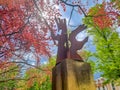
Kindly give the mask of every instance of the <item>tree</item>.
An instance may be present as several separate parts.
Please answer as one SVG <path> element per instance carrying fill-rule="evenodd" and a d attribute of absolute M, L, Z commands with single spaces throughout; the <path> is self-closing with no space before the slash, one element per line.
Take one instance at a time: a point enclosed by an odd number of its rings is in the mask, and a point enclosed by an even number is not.
<path fill-rule="evenodd" d="M 84 3 L 79 0 L 73 1 L 73 0 L 60 0 L 60 2 L 63 4 L 62 6 L 63 6 L 65 12 L 66 11 L 66 7 L 69 6 L 73 8 L 71 9 L 71 14 L 69 19 L 69 23 L 70 21 L 74 12 L 78 12 L 79 14 L 83 14 L 86 17 L 83 19 L 83 23 L 85 23 L 85 25 L 87 25 L 88 30 L 87 30 L 90 36 L 93 36 L 93 43 L 95 46 L 96 47 L 96 52 L 89 52 L 90 51 L 80 52 L 80 54 L 88 53 L 89 54 L 88 57 L 87 57 L 87 55 L 83 57 L 89 60 L 95 68 L 98 71 L 102 72 L 102 76 L 104 76 L 108 81 L 116 81 L 116 80 L 119 80 L 119 66 L 118 63 L 119 63 L 119 34 L 117 30 L 119 28 L 119 25 L 120 25 L 120 5 L 118 0 L 110 0 L 110 1 L 106 1 L 104 0 L 101 2 L 101 0 L 92 0 L 95 1 L 96 3 L 94 3 L 94 7 L 85 8 L 89 2 L 89 1 L 86 1 L 87 3 Z M 92 60 L 96 60 L 96 62 L 93 62 Z M 93 59 L 90 61 L 89 59 Z M 74 25 L 71 25 L 71 26 L 74 26 Z M 87 58 L 90 57 L 89 59 Z"/>
<path fill-rule="evenodd" d="M 60 5 L 62 6 L 64 11 L 67 11 L 66 6 L 71 6 L 72 8 L 70 16 L 69 23 L 72 17 L 73 11 L 77 11 L 79 15 L 83 14 L 86 18 L 84 21 L 88 27 L 89 28 L 94 30 L 93 33 L 91 29 L 91 35 L 98 35 L 94 38 L 101 40 L 100 41 L 104 43 L 102 47 L 107 47 L 111 48 L 111 44 L 109 46 L 108 41 L 104 41 L 110 38 L 114 38 L 115 36 L 115 41 L 109 40 L 113 43 L 119 41 L 119 37 L 115 30 L 110 30 L 114 28 L 110 28 L 113 27 L 119 26 L 120 15 L 119 12 L 119 2 L 116 1 L 118 0 L 111 0 L 111 2 L 105 2 L 105 0 L 103 0 L 104 2 L 100 5 L 101 4 L 95 4 L 98 2 L 102 0 L 92 0 L 97 2 L 94 4 L 97 5 L 96 6 L 90 9 L 86 7 L 89 2 L 88 0 L 85 2 L 87 3 L 82 3 L 81 0 L 55 0 L 57 1 L 46 0 L 0 0 L 0 67 L 4 67 L 4 65 L 12 63 L 17 63 L 17 65 L 21 63 L 22 63 L 21 66 L 24 64 L 40 69 L 39 66 L 40 56 L 43 55 L 50 56 L 49 45 L 48 40 L 52 40 L 49 34 L 49 32 L 55 33 L 56 29 L 56 23 L 54 20 L 55 16 L 56 18 L 62 15 L 60 14 L 59 10 L 55 7 Z M 27 61 L 24 56 L 25 55 L 31 52 L 34 54 L 36 60 L 36 65 L 31 65 L 29 62 L 29 58 Z M 113 45 L 112 47 L 117 48 L 119 47 Z M 99 46 L 98 49 L 100 48 L 99 44 L 96 46 Z M 108 53 L 110 52 L 108 48 Z M 53 40 L 55 44 L 56 44 L 54 40 Z M 107 52 L 106 48 L 105 49 Z"/>
<path fill-rule="evenodd" d="M 88 15 L 91 17 L 87 17 L 84 19 L 84 23 L 88 26 L 88 33 L 93 36 L 93 44 L 95 45 L 96 49 L 96 51 L 95 52 L 91 52 L 91 56 L 95 58 L 90 58 L 92 59 L 96 59 L 94 65 L 96 70 L 101 72 L 103 77 L 105 77 L 107 80 L 107 82 L 114 82 L 120 79 L 119 70 L 120 72 L 120 65 L 118 64 L 120 60 L 119 54 L 120 50 L 119 42 L 120 40 L 119 33 L 117 32 L 117 28 L 119 28 L 119 21 L 120 13 L 118 12 L 119 10 L 118 8 L 114 7 L 114 3 L 105 3 L 105 2 L 101 4 L 98 4 L 90 9 Z"/>
<path fill-rule="evenodd" d="M 23 81 L 18 81 L 17 87 L 18 86 L 16 89 L 18 90 L 22 90 L 20 89 L 25 90 L 43 90 L 43 89 L 47 90 L 51 90 L 51 86 L 52 82 L 51 84 L 52 79 L 51 81 L 52 77 L 52 69 L 54 66 L 56 62 L 55 61 L 55 57 L 51 57 L 53 58 L 50 58 L 49 62 L 46 63 L 48 64 L 41 65 L 41 68 L 44 70 L 40 70 L 35 68 L 30 67 L 32 68 L 28 68 L 24 75 L 24 81 L 22 80 Z"/>
<path fill-rule="evenodd" d="M 37 64 L 39 61 L 39 56 L 44 55 L 50 56 L 50 52 L 48 47 L 46 47 L 50 44 L 48 44 L 48 40 L 50 40 L 48 33 L 50 30 L 50 32 L 54 32 L 56 30 L 54 18 L 56 17 L 56 18 L 60 16 L 59 10 L 57 8 L 56 10 L 56 5 L 62 4 L 60 5 L 64 7 L 62 8 L 65 9 L 65 7 L 64 2 L 66 5 L 70 5 L 71 4 L 67 4 L 68 0 L 67 1 L 59 0 L 55 2 L 56 1 L 42 0 L 11 0 L 13 1 L 5 0 L 7 1 L 1 0 L 0 3 L 1 3 L 0 14 L 0 31 L 1 29 L 0 38 L 1 39 L 0 46 L 0 61 L 2 61 L 6 60 L 6 61 L 15 56 L 20 57 L 22 57 L 25 53 L 32 52 L 34 52 L 33 53 L 37 60 Z M 81 2 L 73 2 L 73 5 L 70 6 L 74 7 L 74 6 L 79 8 L 83 13 L 86 16 L 85 12 L 81 6 L 75 4 L 79 4 Z M 53 39 L 54 43 L 56 42 Z"/>
<path fill-rule="evenodd" d="M 39 69 L 34 67 L 30 67 L 23 71 L 23 67 L 22 69 L 21 65 L 17 65 L 16 63 L 10 63 L 6 64 L 2 67 L 0 69 L 0 90 L 5 90 L 3 89 L 11 90 L 15 89 L 16 90 L 41 90 L 45 89 L 46 90 L 50 90 L 51 88 L 51 82 L 52 72 L 51 72 L 53 67 L 55 64 L 55 57 L 51 57 L 53 58 L 50 58 L 49 62 L 46 63 L 48 64 L 44 64 L 40 66 L 39 65 Z M 22 72 L 22 76 L 21 74 Z"/>
<path fill-rule="evenodd" d="M 0 0 L 0 69 L 6 69 L 5 65 L 9 65 L 9 68 L 7 68 L 7 71 L 11 71 L 8 73 L 16 73 L 16 70 L 11 70 L 12 66 L 12 64 L 10 63 L 16 64 L 16 65 L 21 67 L 20 70 L 17 75 L 14 76 L 18 77 L 19 75 L 19 78 L 14 78 L 8 77 L 1 80 L 1 82 L 3 82 L 7 83 L 6 85 L 7 89 L 9 86 L 9 82 L 14 84 L 16 82 L 20 80 L 20 81 L 24 81 L 25 80 L 27 81 L 32 77 L 25 79 L 21 75 L 24 71 L 21 70 L 26 69 L 29 67 L 27 66 L 36 68 L 45 72 L 47 70 L 44 70 L 39 67 L 40 63 L 40 58 L 42 55 L 49 56 L 50 56 L 49 41 L 47 40 L 51 40 L 49 33 L 51 29 L 51 31 L 56 29 L 54 26 L 55 23 L 54 18 L 55 16 L 56 18 L 60 16 L 59 12 L 60 11 L 56 9 L 54 3 L 56 2 L 52 2 L 48 0 L 10 0 Z M 33 58 L 32 56 L 35 65 L 32 65 L 31 62 L 25 55 L 29 55 L 29 53 L 31 54 L 32 52 Z M 3 70 L 1 73 L 1 77 L 4 72 Z M 10 90 L 12 86 L 13 85 L 11 85 Z"/>
<path fill-rule="evenodd" d="M 6 90 L 4 89 L 10 90 L 14 89 L 18 86 L 16 86 L 17 81 L 21 78 L 17 77 L 19 76 L 20 68 L 20 66 L 15 64 L 16 63 L 12 63 L 4 65 L 4 67 L 1 67 L 0 70 L 0 77 L 1 75 L 0 80 L 0 90 Z"/>
<path fill-rule="evenodd" d="M 0 37 L 1 40 L 0 45 L 0 56 L 1 61 L 3 60 L 7 60 L 14 55 L 20 56 L 21 53 L 17 53 L 20 52 L 28 52 L 32 51 L 34 52 L 36 57 L 38 58 L 39 55 L 50 55 L 50 52 L 47 46 L 48 46 L 48 42 L 49 38 L 48 34 L 48 30 L 53 29 L 54 23 L 54 17 L 56 17 L 60 15 L 58 11 L 59 10 L 56 10 L 52 2 L 51 1 L 51 5 L 49 1 L 47 1 L 47 2 L 39 0 L 40 1 L 32 0 L 20 0 L 22 1 L 17 0 L 13 0 L 12 2 L 1 0 L 0 17 L 0 32 L 1 30 Z M 30 48 L 33 47 L 32 49 Z M 44 16 L 45 15 L 47 16 Z M 39 62 L 39 59 L 38 60 Z"/>

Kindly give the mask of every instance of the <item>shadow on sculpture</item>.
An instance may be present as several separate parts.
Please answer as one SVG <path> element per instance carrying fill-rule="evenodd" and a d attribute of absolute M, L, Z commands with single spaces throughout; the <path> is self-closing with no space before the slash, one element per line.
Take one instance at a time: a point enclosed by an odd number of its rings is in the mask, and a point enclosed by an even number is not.
<path fill-rule="evenodd" d="M 52 35 L 53 40 L 57 40 L 58 42 L 58 46 L 57 57 L 56 64 L 57 64 L 64 60 L 68 58 L 71 59 L 79 60 L 83 61 L 83 59 L 77 54 L 77 50 L 78 50 L 82 49 L 83 45 L 88 41 L 88 37 L 87 37 L 82 41 L 77 41 L 76 38 L 77 34 L 86 29 L 86 26 L 85 25 L 81 25 L 74 30 L 70 33 L 69 38 L 68 35 L 67 30 L 66 21 L 67 20 L 63 19 L 57 18 L 59 19 L 55 19 L 58 29 L 59 32 L 61 29 L 61 34 L 59 35 L 55 35 L 55 34 L 51 32 L 51 37 Z"/>

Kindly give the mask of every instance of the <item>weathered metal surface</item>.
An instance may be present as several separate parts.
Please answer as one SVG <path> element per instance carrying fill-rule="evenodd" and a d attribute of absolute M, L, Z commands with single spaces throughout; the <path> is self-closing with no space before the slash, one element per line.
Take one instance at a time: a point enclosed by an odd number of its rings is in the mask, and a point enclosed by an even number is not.
<path fill-rule="evenodd" d="M 71 32 L 69 36 L 69 39 L 71 43 L 71 47 L 69 49 L 70 53 L 70 57 L 71 59 L 84 60 L 77 54 L 77 50 L 83 49 L 82 48 L 87 41 L 88 41 L 88 37 L 87 37 L 82 41 L 77 41 L 76 38 L 77 34 L 82 31 L 86 29 L 86 26 L 82 25 L 80 25 L 80 26 Z"/>
<path fill-rule="evenodd" d="M 67 58 L 68 45 L 67 42 L 68 42 L 67 35 L 67 31 L 66 20 L 64 19 L 56 19 L 56 21 L 58 28 L 59 32 L 61 29 L 61 34 L 56 36 L 52 33 L 51 34 L 53 39 L 58 41 L 58 45 L 57 58 L 56 63 L 58 63 Z M 66 47 L 65 45 L 66 43 Z"/>
<path fill-rule="evenodd" d="M 79 60 L 83 60 L 82 59 L 77 53 L 77 49 L 78 50 L 82 49 L 83 45 L 88 41 L 88 37 L 87 37 L 82 41 L 77 41 L 76 38 L 75 38 L 78 33 L 86 29 L 86 26 L 85 25 L 81 25 L 70 33 L 69 38 L 68 35 L 67 31 L 66 20 L 64 19 L 56 19 L 56 22 L 58 27 L 58 31 L 62 30 L 61 31 L 61 34 L 60 35 L 56 35 L 56 37 L 52 32 L 51 35 L 53 39 L 58 41 L 58 48 L 57 57 L 56 64 L 60 63 L 61 61 L 67 58 L 75 59 Z M 71 46 L 68 45 L 68 42 L 72 43 L 71 44 Z"/>

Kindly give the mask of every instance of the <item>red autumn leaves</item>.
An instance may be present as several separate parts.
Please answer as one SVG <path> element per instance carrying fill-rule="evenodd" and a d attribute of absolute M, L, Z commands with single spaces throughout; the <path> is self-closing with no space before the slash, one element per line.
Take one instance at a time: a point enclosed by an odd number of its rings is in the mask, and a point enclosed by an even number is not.
<path fill-rule="evenodd" d="M 95 25 L 99 27 L 101 29 L 109 28 L 115 24 L 117 24 L 115 23 L 119 21 L 118 17 L 119 19 L 120 15 L 118 11 L 116 11 L 118 10 L 113 7 L 113 4 L 110 3 L 106 4 L 103 3 L 103 5 L 99 7 L 97 7 L 98 9 L 96 13 L 93 17 L 93 21 Z M 117 23 L 118 25 L 119 27 L 119 23 Z"/>
<path fill-rule="evenodd" d="M 40 55 L 49 55 L 48 45 L 47 41 L 49 39 L 45 37 L 47 33 L 47 30 L 39 29 L 37 27 L 45 27 L 45 25 L 39 26 L 39 24 L 40 23 L 44 23 L 42 22 L 37 23 L 39 22 L 36 19 L 35 21 L 35 17 L 33 12 L 32 9 L 34 9 L 34 6 L 32 7 L 31 5 L 33 5 L 35 5 L 30 3 L 32 2 L 26 4 L 24 3 L 30 0 L 25 0 L 25 2 L 21 3 L 17 4 L 13 4 L 16 2 L 9 3 L 3 2 L 4 4 L 1 5 L 0 10 L 0 60 L 6 60 L 13 56 L 13 52 L 14 53 L 17 51 L 23 51 L 27 52 L 31 51 L 30 47 L 34 47 L 35 54 L 36 53 Z M 31 8 L 27 8 L 29 7 L 29 4 L 31 7 Z"/>
<path fill-rule="evenodd" d="M 95 24 L 96 25 L 101 29 L 108 28 L 110 28 L 112 25 L 112 19 L 110 18 L 108 13 L 106 12 L 105 7 L 104 5 L 103 7 L 99 8 L 98 12 L 94 15 L 93 20 L 93 21 Z"/>

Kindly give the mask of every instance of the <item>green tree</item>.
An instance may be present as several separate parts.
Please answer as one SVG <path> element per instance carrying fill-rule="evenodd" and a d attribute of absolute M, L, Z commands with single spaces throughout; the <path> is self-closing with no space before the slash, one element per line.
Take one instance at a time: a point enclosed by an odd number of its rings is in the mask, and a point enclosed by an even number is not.
<path fill-rule="evenodd" d="M 8 64 L 2 65 L 4 66 L 0 68 L 0 77 L 1 75 L 0 80 L 0 90 L 12 90 L 16 88 L 16 84 L 19 79 L 20 78 L 16 76 L 19 76 L 19 71 L 20 73 L 19 69 L 20 67 L 14 63 L 10 63 Z"/>
<path fill-rule="evenodd" d="M 46 63 L 46 64 L 41 65 L 39 69 L 38 67 L 37 69 L 32 67 L 27 69 L 27 71 L 25 73 L 24 78 L 23 76 L 24 80 L 18 82 L 17 86 L 18 86 L 17 90 L 51 90 L 52 88 L 52 82 L 51 84 L 52 78 L 52 71 L 53 65 L 54 67 L 56 62 L 55 61 L 55 57 L 53 57 L 47 62 Z"/>
<path fill-rule="evenodd" d="M 39 83 L 38 82 L 34 82 L 33 86 L 32 86 L 27 90 L 52 90 L 51 85 L 52 84 L 50 78 L 51 77 L 46 76 L 46 80 L 44 81 L 39 85 Z"/>
<path fill-rule="evenodd" d="M 105 3 L 101 4 L 99 4 L 91 8 L 88 13 L 89 17 L 85 17 L 83 21 L 88 26 L 88 30 L 87 30 L 90 36 L 91 35 L 93 38 L 93 44 L 95 45 L 96 49 L 95 53 L 90 51 L 91 55 L 88 57 L 95 57 L 90 59 L 92 60 L 92 61 L 94 60 L 95 60 L 94 64 L 93 61 L 92 64 L 93 65 L 95 70 L 102 73 L 102 76 L 106 78 L 108 80 L 105 82 L 115 82 L 119 80 L 120 78 L 120 46 L 120 40 L 119 33 L 117 31 L 119 24 L 114 22 L 118 20 L 118 18 L 116 17 L 114 17 L 115 19 L 114 18 L 113 20 L 113 16 L 111 16 L 107 7 Z M 114 7 L 110 10 L 111 12 L 113 8 L 116 9 Z M 115 15 L 117 14 L 113 15 L 115 16 Z M 91 62 L 90 60 L 89 61 Z"/>

